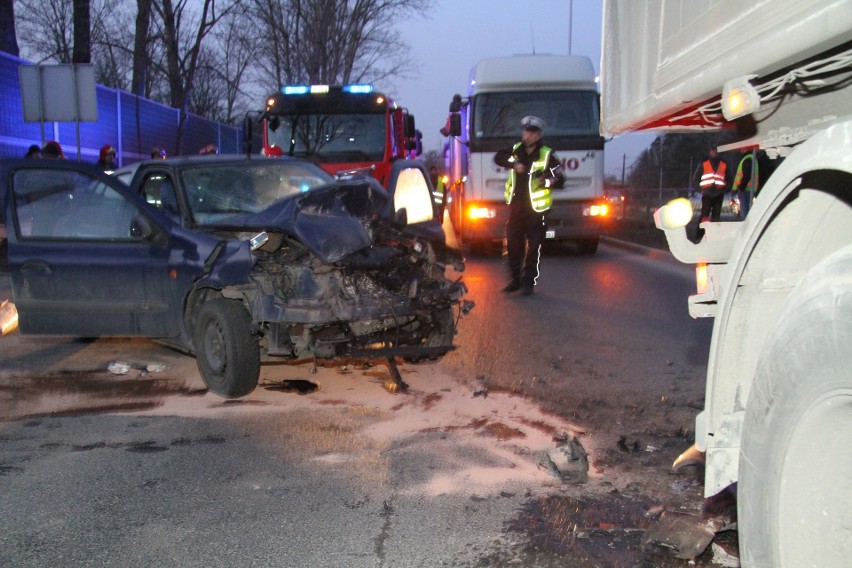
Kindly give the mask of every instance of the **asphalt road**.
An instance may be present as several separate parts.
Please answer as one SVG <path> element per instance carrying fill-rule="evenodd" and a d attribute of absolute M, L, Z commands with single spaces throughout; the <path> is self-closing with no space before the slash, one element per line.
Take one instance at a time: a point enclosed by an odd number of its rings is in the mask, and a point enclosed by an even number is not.
<path fill-rule="evenodd" d="M 642 534 L 665 513 L 698 516 L 702 486 L 690 472 L 673 475 L 670 461 L 689 445 L 692 421 L 701 404 L 711 322 L 690 320 L 685 301 L 692 288 L 691 271 L 658 252 L 603 246 L 595 257 L 578 256 L 570 250 L 549 250 L 543 258 L 541 282 L 532 298 L 499 293 L 503 269 L 499 257 L 472 257 L 464 276 L 477 307 L 460 325 L 457 350 L 438 363 L 400 367 L 410 392 L 393 394 L 386 389 L 387 368 L 351 364 L 313 368 L 310 363 L 264 365 L 260 389 L 240 401 L 226 401 L 205 393 L 192 360 L 149 341 L 3 337 L 0 347 L 0 565 L 17 566 L 644 566 L 687 566 L 686 561 L 640 550 Z M 547 454 L 560 432 L 574 433 L 588 452 L 589 480 L 578 485 L 564 483 L 548 465 Z M 116 375 L 107 369 L 118 360 L 129 364 L 128 374 Z M 707 552 L 692 565 L 713 566 Z"/>

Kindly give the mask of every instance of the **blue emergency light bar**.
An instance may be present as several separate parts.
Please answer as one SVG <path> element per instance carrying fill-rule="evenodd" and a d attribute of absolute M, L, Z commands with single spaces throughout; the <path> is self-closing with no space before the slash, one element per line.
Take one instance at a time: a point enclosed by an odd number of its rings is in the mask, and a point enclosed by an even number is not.
<path fill-rule="evenodd" d="M 373 85 L 369 84 L 354 84 L 352 85 L 347 85 L 343 87 L 343 91 L 354 94 L 368 94 L 373 92 Z"/>
<path fill-rule="evenodd" d="M 328 85 L 287 85 L 282 88 L 282 93 L 286 95 L 324 94 L 328 93 L 333 89 Z M 351 94 L 368 94 L 374 91 L 372 84 L 354 84 L 335 88 Z"/>

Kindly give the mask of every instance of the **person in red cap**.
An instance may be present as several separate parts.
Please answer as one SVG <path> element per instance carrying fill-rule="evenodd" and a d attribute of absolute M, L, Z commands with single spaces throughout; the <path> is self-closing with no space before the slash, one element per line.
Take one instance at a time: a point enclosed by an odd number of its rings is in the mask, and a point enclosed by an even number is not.
<path fill-rule="evenodd" d="M 107 144 L 100 149 L 99 159 L 97 163 L 97 166 L 105 171 L 111 171 L 115 170 L 117 166 L 116 161 L 116 150 L 111 145 Z"/>
<path fill-rule="evenodd" d="M 48 141 L 44 146 L 42 150 L 42 157 L 46 159 L 65 159 L 65 156 L 61 146 L 57 141 Z"/>

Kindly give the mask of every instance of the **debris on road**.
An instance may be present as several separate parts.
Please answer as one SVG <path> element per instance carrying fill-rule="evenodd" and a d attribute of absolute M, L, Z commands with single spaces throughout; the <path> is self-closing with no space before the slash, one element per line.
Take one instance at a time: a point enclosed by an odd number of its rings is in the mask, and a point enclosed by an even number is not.
<path fill-rule="evenodd" d="M 691 560 L 701 555 L 714 539 L 716 533 L 713 523 L 698 515 L 667 512 L 662 514 L 659 520 L 655 521 L 644 534 L 641 542 L 642 550 L 648 553 L 669 555 L 681 559 Z"/>
<path fill-rule="evenodd" d="M 117 375 L 126 375 L 132 367 L 130 363 L 125 362 L 121 361 L 114 361 L 109 364 L 107 368 L 110 373 Z"/>
<path fill-rule="evenodd" d="M 712 543 L 713 563 L 725 568 L 741 568 L 740 560 L 738 556 L 730 553 L 718 544 Z"/>
<path fill-rule="evenodd" d="M 588 482 L 588 455 L 575 434 L 565 432 L 558 438 L 557 447 L 548 451 L 548 457 L 552 466 L 563 482 L 573 484 L 582 484 Z"/>
<path fill-rule="evenodd" d="M 0 302 L 0 336 L 3 336 L 13 332 L 18 328 L 18 318 L 16 309 L 14 304 L 5 299 Z"/>

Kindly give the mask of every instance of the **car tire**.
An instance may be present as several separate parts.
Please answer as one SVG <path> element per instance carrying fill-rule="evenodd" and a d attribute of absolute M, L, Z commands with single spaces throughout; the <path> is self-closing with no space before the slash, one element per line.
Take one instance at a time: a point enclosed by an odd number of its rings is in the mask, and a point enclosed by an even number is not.
<path fill-rule="evenodd" d="M 749 395 L 743 427 L 738 490 L 738 512 L 741 554 L 744 566 L 768 567 L 831 566 L 847 565 L 852 548 L 852 450 L 852 304 L 852 247 L 848 246 L 824 260 L 811 271 L 792 293 L 779 317 L 779 323 L 762 353 Z"/>
<path fill-rule="evenodd" d="M 250 315 L 243 304 L 235 300 L 218 298 L 203 303 L 196 320 L 194 342 L 198 367 L 203 380 L 209 391 L 226 398 L 239 398 L 252 392 L 256 387 L 259 379 L 260 363 L 260 354 L 258 338 L 253 331 Z"/>
<path fill-rule="evenodd" d="M 427 347 L 444 347 L 451 348 L 453 343 L 456 329 L 454 312 L 452 308 L 447 309 L 437 312 L 433 316 L 433 320 L 436 327 L 431 333 L 427 340 Z"/>

